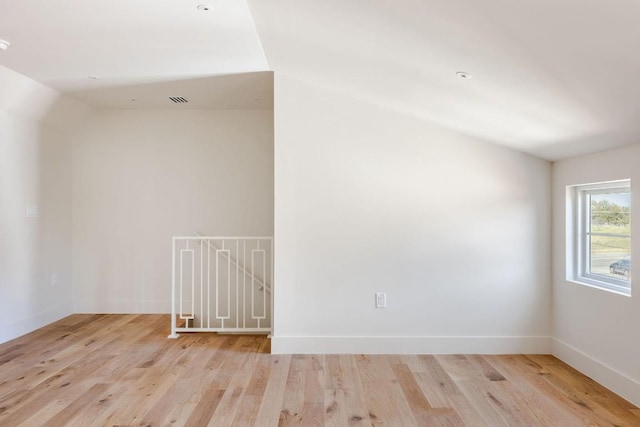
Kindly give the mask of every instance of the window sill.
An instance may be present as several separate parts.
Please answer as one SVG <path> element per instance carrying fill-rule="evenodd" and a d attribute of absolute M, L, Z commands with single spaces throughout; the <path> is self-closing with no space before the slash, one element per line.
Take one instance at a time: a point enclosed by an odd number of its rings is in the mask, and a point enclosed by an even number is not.
<path fill-rule="evenodd" d="M 631 288 L 620 287 L 607 283 L 581 277 L 579 278 L 567 278 L 566 280 L 567 282 L 599 290 L 608 292 L 627 297 L 631 297 Z"/>

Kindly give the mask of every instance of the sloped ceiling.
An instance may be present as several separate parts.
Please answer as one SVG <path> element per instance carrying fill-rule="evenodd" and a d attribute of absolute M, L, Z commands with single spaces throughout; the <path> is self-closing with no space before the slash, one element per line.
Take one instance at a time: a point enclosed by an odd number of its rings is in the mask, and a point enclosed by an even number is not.
<path fill-rule="evenodd" d="M 322 0 L 134 0 L 106 2 L 95 0 L 0 0 L 0 38 L 12 42 L 8 51 L 0 51 L 0 64 L 94 106 L 125 108 L 271 108 L 273 97 L 271 70 L 287 74 L 430 121 L 454 130 L 552 160 L 640 142 L 640 85 L 636 79 L 640 71 L 640 2 L 633 0 L 607 2 L 600 0 Z M 191 101 L 186 107 L 170 105 L 169 96 L 185 96 Z M 460 79 L 458 70 L 472 74 L 472 79 Z M 208 4 L 210 12 L 198 11 L 198 4 Z"/>
<path fill-rule="evenodd" d="M 640 41 L 640 1 L 609 2 L 598 0 L 405 0 L 401 1 L 381 0 L 248 0 L 271 68 L 432 121 L 452 129 L 553 160 L 640 141 L 640 56 L 637 52 Z M 459 71 L 470 73 L 473 78 L 465 80 L 455 75 Z"/>

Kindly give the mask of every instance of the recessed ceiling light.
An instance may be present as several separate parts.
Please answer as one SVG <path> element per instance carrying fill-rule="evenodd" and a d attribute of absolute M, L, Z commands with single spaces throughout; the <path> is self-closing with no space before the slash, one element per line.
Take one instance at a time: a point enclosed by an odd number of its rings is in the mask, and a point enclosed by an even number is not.
<path fill-rule="evenodd" d="M 455 72 L 457 73 L 455 74 L 461 78 L 466 79 L 471 79 L 472 77 L 472 75 L 466 72 L 461 71 L 457 71 L 459 72 Z"/>
<path fill-rule="evenodd" d="M 205 4 L 201 4 L 197 6 L 197 10 L 207 12 L 212 10 L 212 7 L 209 5 Z"/>
<path fill-rule="evenodd" d="M 5 40 L 0 39 L 0 50 L 7 50 L 9 48 L 10 44 L 11 43 Z"/>
<path fill-rule="evenodd" d="M 88 76 L 88 79 L 94 80 L 98 80 L 99 78 L 98 76 L 90 75 L 92 76 Z"/>

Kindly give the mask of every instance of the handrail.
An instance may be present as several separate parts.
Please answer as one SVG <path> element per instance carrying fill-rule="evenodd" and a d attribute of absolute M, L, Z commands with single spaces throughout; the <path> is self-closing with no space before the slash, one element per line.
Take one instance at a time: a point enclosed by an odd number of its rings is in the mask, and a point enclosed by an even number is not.
<path fill-rule="evenodd" d="M 180 332 L 217 332 L 272 333 L 273 293 L 273 237 L 225 237 L 205 236 L 194 232 L 194 236 L 172 237 L 171 322 L 171 332 L 168 338 L 177 338 Z M 215 251 L 214 262 L 210 259 Z M 178 327 L 178 321 L 185 324 Z M 248 249 L 250 258 L 246 259 Z M 220 247 L 216 246 L 220 240 Z"/>
<path fill-rule="evenodd" d="M 250 271 L 245 268 L 242 264 L 238 262 L 230 256 L 228 256 L 224 253 L 221 253 L 222 257 L 229 260 L 232 265 L 240 270 L 243 274 L 254 277 L 255 284 L 259 286 L 259 291 L 265 290 L 271 294 L 271 288 L 265 282 L 265 281 L 256 276 Z M 209 247 L 217 251 L 221 249 L 212 243 L 208 238 L 205 242 Z M 206 237 L 197 232 L 194 232 L 194 236 L 199 237 Z"/>

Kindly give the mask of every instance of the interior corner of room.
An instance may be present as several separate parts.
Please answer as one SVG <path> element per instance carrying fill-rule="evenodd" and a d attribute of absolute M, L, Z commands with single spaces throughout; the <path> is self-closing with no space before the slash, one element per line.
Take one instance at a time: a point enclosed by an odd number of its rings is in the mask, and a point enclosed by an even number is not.
<path fill-rule="evenodd" d="M 631 179 L 632 223 L 640 224 L 636 183 L 640 182 L 640 129 L 623 128 L 586 106 L 601 90 L 590 92 L 562 75 L 553 78 L 529 63 L 529 58 L 481 22 L 474 23 L 494 48 L 482 47 L 485 57 L 500 56 L 503 69 L 477 63 L 480 70 L 497 73 L 491 82 L 466 69 L 467 77 L 432 66 L 412 54 L 435 30 L 411 38 L 392 12 L 384 34 L 375 36 L 376 23 L 387 22 L 381 7 L 367 11 L 352 45 L 362 56 L 339 46 L 350 26 L 321 6 L 306 38 L 299 38 L 298 15 L 311 22 L 313 8 L 279 6 L 280 14 L 255 1 L 243 2 L 253 18 L 248 38 L 257 45 L 241 71 L 225 74 L 153 78 L 124 84 L 83 76 L 82 90 L 65 90 L 63 77 L 48 85 L 5 64 L 2 56 L 22 47 L 14 40 L 0 55 L 0 344 L 75 313 L 169 313 L 171 296 L 171 238 L 199 232 L 214 236 L 274 236 L 273 353 L 525 353 L 552 354 L 636 405 L 640 405 L 640 302 L 635 284 L 629 297 L 584 286 L 567 279 L 567 185 Z M 403 65 L 374 73 L 378 49 Z M 200 90 L 214 96 L 181 107 L 182 88 L 196 99 Z M 539 53 L 532 28 L 524 27 L 521 43 Z M 322 24 L 336 18 L 337 39 L 322 33 Z M 526 89 L 507 69 L 516 60 Z M 428 55 L 437 56 L 442 46 L 428 43 Z M 290 25 L 279 31 L 273 13 Z M 628 100 L 622 91 L 609 94 L 601 96 Z M 634 239 L 631 252 L 640 254 L 640 239 Z M 596 70 L 586 76 L 584 85 L 600 75 Z M 469 39 L 460 37 L 459 44 L 467 50 Z M 538 92 L 539 77 L 549 91 Z M 317 50 L 307 52 L 301 45 L 304 41 Z M 454 29 L 437 20 L 445 32 Z M 588 60 L 577 50 L 576 61 Z"/>

